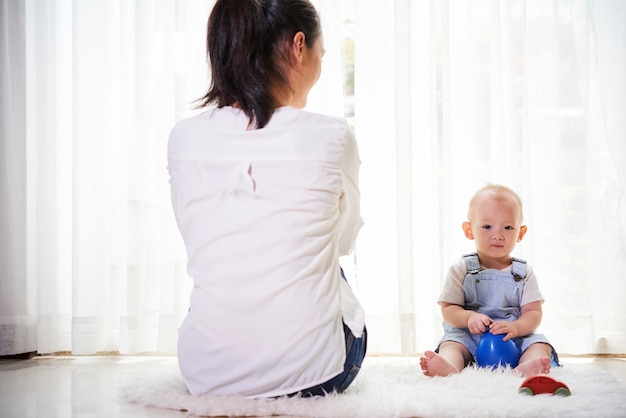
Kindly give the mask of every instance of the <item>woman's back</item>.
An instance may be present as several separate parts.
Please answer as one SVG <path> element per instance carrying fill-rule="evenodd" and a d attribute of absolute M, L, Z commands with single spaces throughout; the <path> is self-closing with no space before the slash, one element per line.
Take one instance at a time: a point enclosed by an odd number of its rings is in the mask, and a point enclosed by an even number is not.
<path fill-rule="evenodd" d="M 243 112 L 230 106 L 205 112 L 177 124 L 170 135 L 168 154 L 174 212 L 188 253 L 188 272 L 194 281 L 190 311 L 180 331 L 179 354 L 181 368 L 192 393 L 241 394 L 248 396 L 273 396 L 296 392 L 325 381 L 342 370 L 345 358 L 340 292 L 339 256 L 348 252 L 360 227 L 357 181 L 359 161 L 355 142 L 344 120 L 310 113 L 288 107 L 279 108 L 264 129 L 247 130 L 249 120 Z"/>

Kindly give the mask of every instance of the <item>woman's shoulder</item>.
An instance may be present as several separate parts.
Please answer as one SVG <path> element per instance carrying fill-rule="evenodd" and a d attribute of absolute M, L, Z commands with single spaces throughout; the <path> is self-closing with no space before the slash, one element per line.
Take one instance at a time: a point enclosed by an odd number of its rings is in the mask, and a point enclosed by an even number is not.
<path fill-rule="evenodd" d="M 324 114 L 295 108 L 287 106 L 288 107 L 279 108 L 275 113 L 273 117 L 277 123 L 284 124 L 290 124 L 299 125 L 305 129 L 322 130 L 335 130 L 343 132 L 348 131 L 348 125 L 346 119 L 339 116 Z"/>
<path fill-rule="evenodd" d="M 221 108 L 205 108 L 194 114 L 186 116 L 176 122 L 173 127 L 172 131 L 187 129 L 194 126 L 203 125 L 209 122 L 216 122 L 221 120 L 225 120 L 246 117 L 241 110 L 230 107 L 223 107 Z"/>
<path fill-rule="evenodd" d="M 286 106 L 277 109 L 268 124 L 262 131 L 270 132 L 276 129 L 281 130 L 287 127 L 291 130 L 299 130 L 314 135 L 322 135 L 334 132 L 344 136 L 350 131 L 346 119 L 341 117 L 308 111 Z M 206 129 L 210 126 L 216 129 L 223 128 L 231 128 L 236 125 L 246 126 L 248 122 L 247 116 L 241 110 L 226 106 L 228 107 L 205 109 L 198 113 L 181 119 L 174 124 L 170 135 L 175 137 L 178 133 L 196 129 Z"/>

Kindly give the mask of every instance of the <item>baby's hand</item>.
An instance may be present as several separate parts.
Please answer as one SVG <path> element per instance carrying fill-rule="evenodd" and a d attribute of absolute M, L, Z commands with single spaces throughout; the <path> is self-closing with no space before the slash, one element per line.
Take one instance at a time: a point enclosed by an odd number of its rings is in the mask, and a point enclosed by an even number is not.
<path fill-rule="evenodd" d="M 467 326 L 472 334 L 477 334 L 484 333 L 493 321 L 490 317 L 484 314 L 474 313 L 468 318 L 468 322 Z"/>
<path fill-rule="evenodd" d="M 494 322 L 489 328 L 491 333 L 495 335 L 502 334 L 506 334 L 503 339 L 503 341 L 507 341 L 512 338 L 519 336 L 519 332 L 517 326 L 514 322 L 502 321 Z"/>

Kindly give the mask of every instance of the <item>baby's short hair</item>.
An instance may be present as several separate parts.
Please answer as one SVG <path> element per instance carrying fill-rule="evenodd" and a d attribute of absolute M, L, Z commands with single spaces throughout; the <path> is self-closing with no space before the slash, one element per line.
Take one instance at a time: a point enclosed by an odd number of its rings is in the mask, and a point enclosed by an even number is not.
<path fill-rule="evenodd" d="M 512 189 L 506 186 L 499 184 L 490 183 L 475 192 L 469 203 L 468 214 L 468 219 L 471 218 L 471 212 L 474 205 L 477 200 L 482 197 L 507 197 L 513 200 L 519 209 L 520 218 L 520 222 L 523 222 L 523 206 L 522 201 L 518 194 Z"/>

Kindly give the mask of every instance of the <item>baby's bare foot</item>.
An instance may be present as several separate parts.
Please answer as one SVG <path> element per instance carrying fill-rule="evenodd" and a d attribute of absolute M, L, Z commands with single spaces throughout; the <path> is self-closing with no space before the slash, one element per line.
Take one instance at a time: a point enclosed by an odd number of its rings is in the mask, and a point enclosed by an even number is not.
<path fill-rule="evenodd" d="M 438 354 L 432 351 L 427 351 L 423 354 L 426 356 L 420 358 L 420 365 L 424 375 L 432 377 L 433 376 L 448 376 L 455 373 L 459 373 L 459 370 L 451 363 L 449 361 Z"/>
<path fill-rule="evenodd" d="M 514 370 L 519 373 L 523 376 L 530 376 L 538 374 L 549 374 L 551 366 L 550 365 L 550 359 L 547 357 L 542 357 L 529 360 L 518 365 Z"/>

